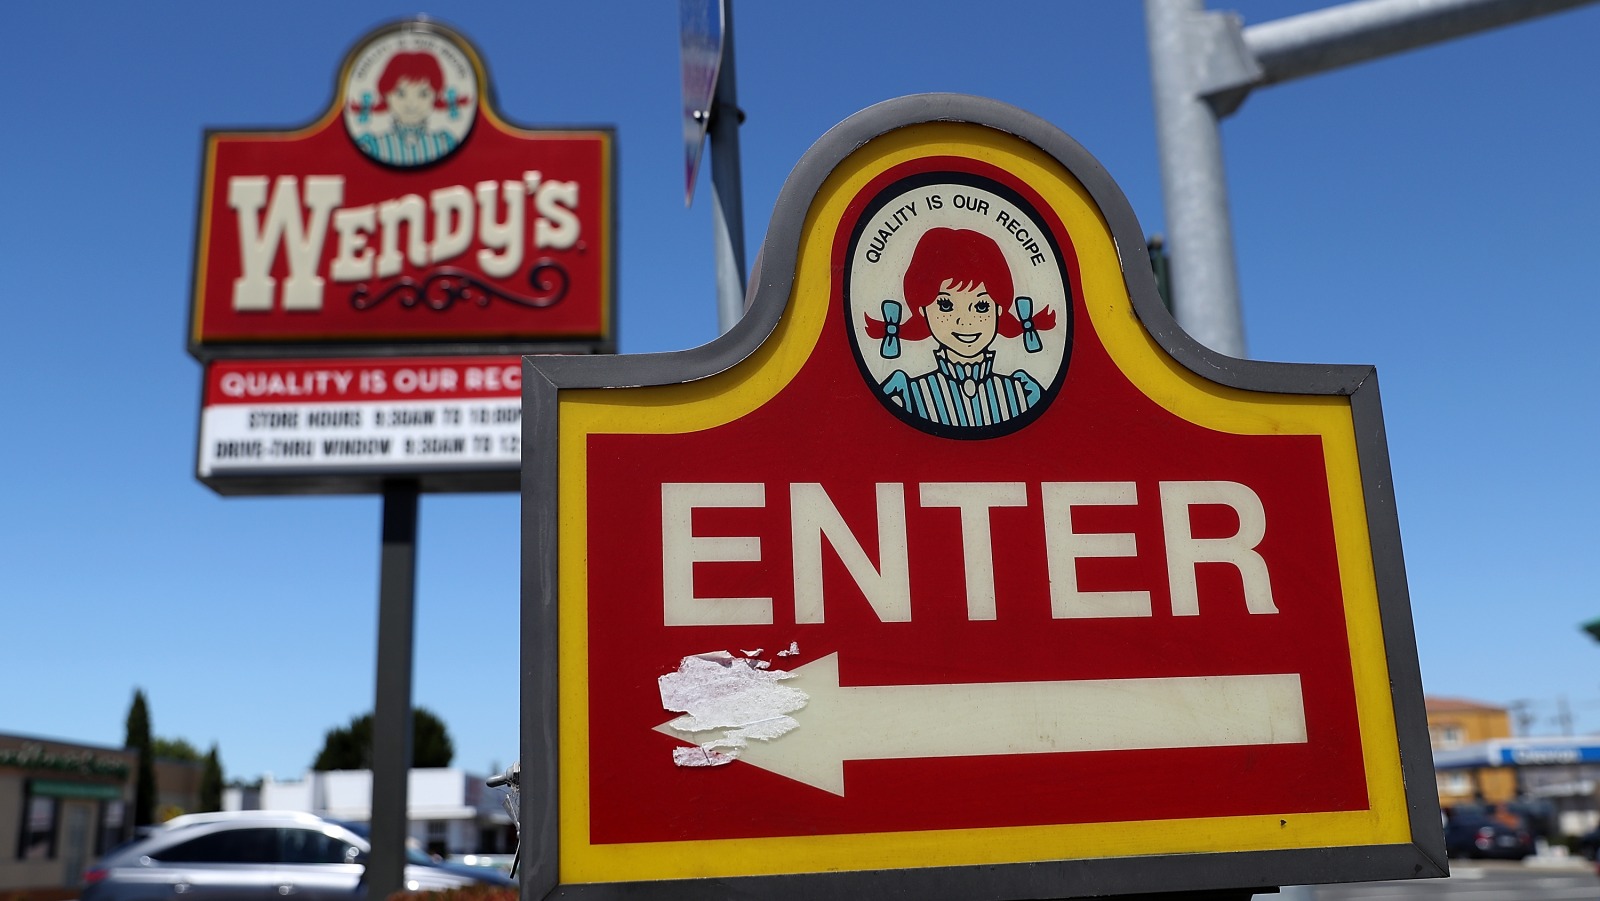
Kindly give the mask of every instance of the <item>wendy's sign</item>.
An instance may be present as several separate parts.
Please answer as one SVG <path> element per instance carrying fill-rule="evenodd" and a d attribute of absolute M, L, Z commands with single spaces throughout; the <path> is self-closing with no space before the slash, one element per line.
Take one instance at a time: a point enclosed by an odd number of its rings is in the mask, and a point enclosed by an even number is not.
<path fill-rule="evenodd" d="M 883 103 L 839 125 L 803 158 L 779 198 L 746 319 L 711 345 L 674 355 L 524 358 L 524 823 L 533 823 L 523 897 L 886 896 L 945 898 L 1060 898 L 1444 875 L 1444 853 L 1374 370 L 1259 363 L 1218 356 L 1184 336 L 1160 303 L 1133 213 L 1103 168 L 1066 135 L 1021 111 L 977 98 L 931 95 Z"/>
<path fill-rule="evenodd" d="M 359 352 L 362 347 L 402 345 L 412 350 L 529 349 L 603 351 L 613 348 L 614 137 L 609 129 L 528 129 L 509 124 L 491 105 L 487 69 L 470 43 L 432 21 L 406 21 L 373 32 L 352 49 L 340 69 L 331 106 L 311 125 L 291 131 L 210 130 L 205 139 L 190 341 L 191 352 L 203 359 L 334 347 Z"/>

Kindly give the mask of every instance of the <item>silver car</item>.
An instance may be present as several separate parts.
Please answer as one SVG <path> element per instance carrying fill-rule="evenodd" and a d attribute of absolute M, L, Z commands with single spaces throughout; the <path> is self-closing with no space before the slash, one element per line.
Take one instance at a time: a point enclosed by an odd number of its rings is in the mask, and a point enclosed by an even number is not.
<path fill-rule="evenodd" d="M 86 872 L 80 901 L 280 901 L 356 901 L 365 897 L 365 864 L 369 848 L 368 841 L 350 830 L 309 814 L 252 812 L 229 815 L 206 815 L 182 820 L 110 852 Z M 413 891 L 443 890 L 473 885 L 475 879 L 438 868 L 408 864 L 405 869 L 405 889 Z"/>

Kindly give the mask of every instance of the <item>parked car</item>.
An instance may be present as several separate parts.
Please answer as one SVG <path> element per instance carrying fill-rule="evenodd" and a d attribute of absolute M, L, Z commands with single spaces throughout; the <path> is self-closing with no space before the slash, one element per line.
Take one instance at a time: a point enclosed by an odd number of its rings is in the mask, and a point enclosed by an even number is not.
<path fill-rule="evenodd" d="M 1489 858 L 1521 860 L 1536 853 L 1532 834 L 1524 827 L 1515 827 L 1494 819 L 1479 817 L 1458 817 L 1445 823 L 1445 841 L 1447 854 L 1452 857 Z"/>
<path fill-rule="evenodd" d="M 1585 858 L 1600 863 L 1600 829 L 1595 829 L 1579 837 L 1575 844 L 1575 852 Z"/>
<path fill-rule="evenodd" d="M 366 893 L 365 869 L 370 848 L 367 840 L 348 829 L 309 814 L 250 811 L 231 815 L 207 815 L 165 826 L 106 855 L 85 872 L 80 901 L 166 901 L 179 894 L 197 901 L 279 901 L 291 894 L 298 901 L 361 901 Z M 444 890 L 478 884 L 483 880 L 437 867 L 407 864 L 404 873 L 404 888 L 414 891 Z"/>
<path fill-rule="evenodd" d="M 501 868 L 489 862 L 487 855 L 467 855 L 463 858 L 440 859 L 427 853 L 412 840 L 408 840 L 406 847 L 406 860 L 408 865 L 436 867 L 468 877 L 478 883 L 505 887 L 519 884 L 509 876 L 509 866 Z M 337 824 L 370 841 L 370 824 L 365 822 L 336 820 Z M 502 855 L 509 862 L 511 855 Z"/>
<path fill-rule="evenodd" d="M 508 875 L 512 872 L 516 862 L 514 854 L 481 854 L 473 854 L 453 855 L 447 859 L 446 863 L 475 868 L 490 868 Z"/>

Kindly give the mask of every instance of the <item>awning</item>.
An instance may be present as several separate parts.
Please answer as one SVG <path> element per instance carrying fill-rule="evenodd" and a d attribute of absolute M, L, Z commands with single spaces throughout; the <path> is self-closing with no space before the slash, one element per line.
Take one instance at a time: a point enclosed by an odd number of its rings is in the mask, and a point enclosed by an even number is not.
<path fill-rule="evenodd" d="M 123 787 L 119 785 L 74 782 L 61 780 L 48 780 L 36 779 L 29 782 L 29 790 L 32 795 L 74 799 L 94 799 L 115 800 L 123 798 Z"/>
<path fill-rule="evenodd" d="M 1504 738 L 1448 749 L 1434 749 L 1434 766 L 1438 770 L 1469 769 L 1488 767 L 1519 766 L 1571 765 L 1600 762 L 1600 736 Z"/>

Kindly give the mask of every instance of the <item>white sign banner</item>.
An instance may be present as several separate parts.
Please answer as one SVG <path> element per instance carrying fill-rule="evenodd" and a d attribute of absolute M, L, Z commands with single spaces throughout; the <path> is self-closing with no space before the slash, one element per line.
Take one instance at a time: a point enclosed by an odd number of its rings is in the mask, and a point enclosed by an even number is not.
<path fill-rule="evenodd" d="M 521 414 L 519 358 L 451 360 L 241 361 L 214 364 L 207 376 L 206 397 L 200 418 L 199 477 L 278 473 L 409 472 L 515 469 L 520 465 Z"/>

